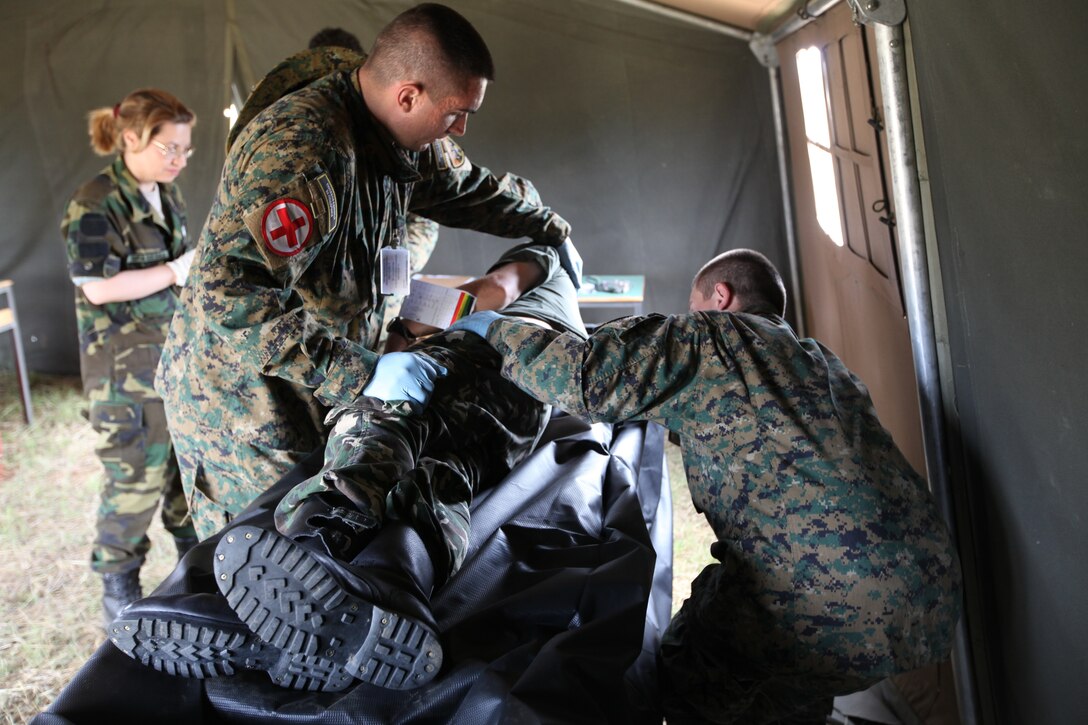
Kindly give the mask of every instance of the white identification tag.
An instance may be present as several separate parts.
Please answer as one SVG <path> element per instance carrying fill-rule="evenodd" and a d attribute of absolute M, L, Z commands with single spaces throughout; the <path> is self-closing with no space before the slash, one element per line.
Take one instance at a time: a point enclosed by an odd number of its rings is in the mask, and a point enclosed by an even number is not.
<path fill-rule="evenodd" d="M 402 247 L 383 247 L 380 251 L 380 294 L 408 294 L 410 287 L 410 256 L 408 250 Z"/>

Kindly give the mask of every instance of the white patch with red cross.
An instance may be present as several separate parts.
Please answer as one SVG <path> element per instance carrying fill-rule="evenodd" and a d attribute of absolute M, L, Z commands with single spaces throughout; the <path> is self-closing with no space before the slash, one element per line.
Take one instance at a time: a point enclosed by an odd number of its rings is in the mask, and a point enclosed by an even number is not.
<path fill-rule="evenodd" d="M 274 254 L 285 257 L 293 256 L 302 250 L 312 235 L 315 223 L 309 207 L 293 198 L 282 198 L 269 204 L 263 214 L 261 230 L 265 245 Z"/>

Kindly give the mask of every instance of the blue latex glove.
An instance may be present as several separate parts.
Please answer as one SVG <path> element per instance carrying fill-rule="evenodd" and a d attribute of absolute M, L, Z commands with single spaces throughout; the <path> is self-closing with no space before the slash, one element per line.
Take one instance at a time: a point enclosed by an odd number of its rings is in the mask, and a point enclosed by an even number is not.
<path fill-rule="evenodd" d="M 486 340 L 488 330 L 492 323 L 503 317 L 495 311 L 480 311 L 467 316 L 457 321 L 445 329 L 448 331 L 466 331 L 474 333 L 478 335 Z"/>
<path fill-rule="evenodd" d="M 576 290 L 580 289 L 582 284 L 582 274 L 583 262 L 581 257 L 571 240 L 568 238 L 556 249 L 559 255 L 561 265 L 571 278 Z"/>
<path fill-rule="evenodd" d="M 379 358 L 369 381 L 363 391 L 363 395 L 374 397 L 386 402 L 408 401 L 413 410 L 418 411 L 425 407 L 434 389 L 436 379 L 447 376 L 448 370 L 425 355 L 409 352 L 391 352 L 383 355 Z"/>

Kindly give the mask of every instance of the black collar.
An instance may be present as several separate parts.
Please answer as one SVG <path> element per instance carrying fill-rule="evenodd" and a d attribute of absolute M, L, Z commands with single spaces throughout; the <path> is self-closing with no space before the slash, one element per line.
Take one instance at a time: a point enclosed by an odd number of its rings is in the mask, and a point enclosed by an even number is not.
<path fill-rule="evenodd" d="M 347 107 L 350 114 L 357 147 L 357 153 L 366 156 L 367 162 L 376 164 L 381 171 L 397 182 L 404 183 L 419 182 L 422 177 L 418 168 L 420 154 L 406 149 L 399 145 L 390 133 L 371 113 L 367 107 L 359 85 L 356 69 L 340 73 L 337 79 L 347 99 Z"/>

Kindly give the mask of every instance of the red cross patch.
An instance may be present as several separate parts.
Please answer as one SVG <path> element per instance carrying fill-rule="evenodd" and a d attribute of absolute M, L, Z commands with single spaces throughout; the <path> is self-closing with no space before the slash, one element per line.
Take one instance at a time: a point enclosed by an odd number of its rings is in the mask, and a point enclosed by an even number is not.
<path fill-rule="evenodd" d="M 292 198 L 284 198 L 273 202 L 266 208 L 262 221 L 262 234 L 266 247 L 276 255 L 288 257 L 299 253 L 310 238 L 314 225 L 312 213 L 306 205 Z"/>

